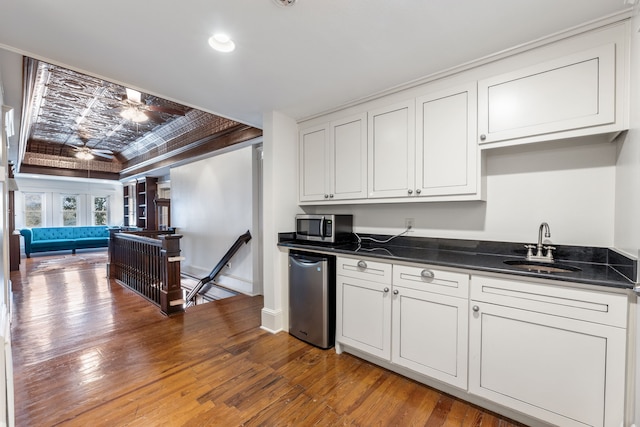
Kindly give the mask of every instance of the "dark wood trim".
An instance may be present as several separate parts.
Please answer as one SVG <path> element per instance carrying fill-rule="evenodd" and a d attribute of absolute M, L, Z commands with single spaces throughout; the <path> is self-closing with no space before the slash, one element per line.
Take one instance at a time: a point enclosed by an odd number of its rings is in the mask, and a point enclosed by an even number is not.
<path fill-rule="evenodd" d="M 102 172 L 97 171 L 77 170 L 39 166 L 28 165 L 23 163 L 20 168 L 20 173 L 59 176 L 81 178 L 103 179 L 108 180 L 114 180 L 116 181 L 120 179 L 120 175 L 116 173 Z"/>
<path fill-rule="evenodd" d="M 240 143 L 262 136 L 262 130 L 244 125 L 241 129 L 219 136 L 215 135 L 200 142 L 192 144 L 193 148 L 189 148 L 174 155 L 170 155 L 166 158 L 148 163 L 136 168 L 135 165 L 128 167 L 130 168 L 120 174 L 120 179 L 126 179 L 130 177 L 142 174 L 159 168 L 168 167 L 182 161 L 206 155 L 218 150 Z"/>

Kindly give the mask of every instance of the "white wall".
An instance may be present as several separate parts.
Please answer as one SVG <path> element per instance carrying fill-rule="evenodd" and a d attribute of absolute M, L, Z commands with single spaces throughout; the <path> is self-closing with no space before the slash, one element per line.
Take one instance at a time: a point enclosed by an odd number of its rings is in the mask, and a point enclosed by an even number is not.
<path fill-rule="evenodd" d="M 613 235 L 616 145 L 609 143 L 587 143 L 578 139 L 492 150 L 486 153 L 487 202 L 452 202 L 355 205 L 338 207 L 324 206 L 304 208 L 309 212 L 350 213 L 354 215 L 354 227 L 357 232 L 366 233 L 395 234 L 404 230 L 405 218 L 415 218 L 415 226 L 410 236 L 470 239 L 517 242 L 536 242 L 539 224 L 544 221 L 548 222 L 552 233 L 551 240 L 556 244 L 612 247 Z"/>
<path fill-rule="evenodd" d="M 2 78 L 2 69 L 0 66 L 0 165 L 3 173 L 0 177 L 0 208 L 0 212 L 2 212 L 0 226 L 0 282 L 1 286 L 0 293 L 0 315 L 3 319 L 7 315 L 4 306 L 10 304 L 9 265 L 9 251 L 8 218 L 7 211 L 8 195 L 5 181 L 8 176 L 7 165 L 7 134 L 5 124 L 5 113 L 3 110 L 4 94 L 4 90 Z M 6 407 L 1 407 L 0 413 L 6 414 Z M 6 419 L 3 415 L 2 422 Z"/>
<path fill-rule="evenodd" d="M 109 196 L 109 210 L 108 225 L 122 225 L 124 216 L 123 209 L 123 199 L 122 184 L 117 181 L 59 177 L 42 175 L 16 174 L 16 180 L 19 190 L 15 192 L 16 229 L 24 228 L 24 201 L 23 192 L 29 192 L 44 193 L 46 213 L 43 226 L 62 226 L 61 211 L 61 196 L 65 194 L 74 194 L 79 195 L 82 202 L 79 206 L 79 225 L 91 225 L 91 196 Z"/>
<path fill-rule="evenodd" d="M 240 235 L 249 230 L 255 235 L 253 220 L 254 200 L 254 147 L 247 147 L 183 166 L 171 169 L 171 223 L 183 237 L 181 241 L 182 256 L 186 258 L 182 265 L 183 270 L 198 277 L 204 277 L 212 270 Z M 220 283 L 233 289 L 249 294 L 262 293 L 260 280 L 254 279 L 253 255 L 257 239 L 253 239 L 239 250 L 219 278 Z"/>
<path fill-rule="evenodd" d="M 288 252 L 277 247 L 278 232 L 293 232 L 295 214 L 301 211 L 297 205 L 297 123 L 291 118 L 277 112 L 271 112 L 263 116 L 264 156 L 264 178 L 263 182 L 264 194 L 263 230 L 264 284 L 264 307 L 262 311 L 262 328 L 272 331 L 288 330 L 288 281 L 287 258 Z"/>

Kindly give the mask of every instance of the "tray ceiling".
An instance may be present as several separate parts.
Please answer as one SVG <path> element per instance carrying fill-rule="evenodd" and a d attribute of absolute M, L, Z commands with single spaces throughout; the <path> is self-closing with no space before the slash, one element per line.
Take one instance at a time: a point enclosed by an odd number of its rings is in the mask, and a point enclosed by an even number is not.
<path fill-rule="evenodd" d="M 25 151 L 20 163 L 21 168 L 37 167 L 57 169 L 90 170 L 116 174 L 141 162 L 148 161 L 155 156 L 166 155 L 175 150 L 183 151 L 207 138 L 239 129 L 247 129 L 246 125 L 151 95 L 143 94 L 137 99 L 123 86 L 65 68 L 25 57 L 25 93 L 30 101 L 23 117 L 26 138 Z M 92 159 L 80 159 L 77 155 L 80 150 L 94 155 Z M 126 117 L 126 113 L 138 114 L 142 121 L 135 121 Z"/>

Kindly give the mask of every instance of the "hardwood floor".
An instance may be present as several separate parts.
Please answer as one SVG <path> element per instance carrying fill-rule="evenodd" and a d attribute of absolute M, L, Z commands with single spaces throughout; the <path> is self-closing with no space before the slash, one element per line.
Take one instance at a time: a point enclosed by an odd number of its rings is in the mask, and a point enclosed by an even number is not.
<path fill-rule="evenodd" d="M 271 334 L 259 329 L 262 297 L 238 296 L 194 307 L 184 314 L 169 318 L 162 316 L 157 307 L 105 277 L 106 253 L 100 251 L 66 255 L 33 256 L 22 260 L 21 271 L 12 273 L 14 299 L 12 328 L 15 388 L 16 426 L 212 426 L 217 425 L 278 426 L 343 425 L 366 426 L 515 426 L 519 425 L 347 354 L 337 355 L 333 350 L 323 351 L 302 342 L 285 333 Z"/>

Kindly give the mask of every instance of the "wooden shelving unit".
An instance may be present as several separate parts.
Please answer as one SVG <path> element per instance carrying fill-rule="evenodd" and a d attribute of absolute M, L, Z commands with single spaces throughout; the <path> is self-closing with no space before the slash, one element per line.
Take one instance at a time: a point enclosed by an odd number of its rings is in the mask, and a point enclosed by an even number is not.
<path fill-rule="evenodd" d="M 146 177 L 124 187 L 123 193 L 125 214 L 124 221 L 124 226 L 134 226 L 146 230 L 153 230 L 157 229 L 154 202 L 157 192 L 157 178 Z M 132 202 L 135 206 L 135 209 L 131 209 Z M 135 218 L 131 214 L 135 211 Z"/>
<path fill-rule="evenodd" d="M 130 193 L 131 189 L 131 185 L 125 184 L 123 188 L 123 199 L 124 217 L 124 221 L 123 223 L 125 227 L 133 226 L 132 222 L 135 220 L 130 217 L 130 207 L 133 202 L 131 198 L 131 194 Z"/>

